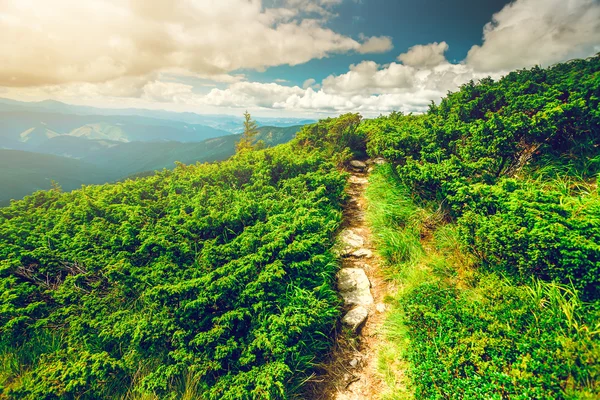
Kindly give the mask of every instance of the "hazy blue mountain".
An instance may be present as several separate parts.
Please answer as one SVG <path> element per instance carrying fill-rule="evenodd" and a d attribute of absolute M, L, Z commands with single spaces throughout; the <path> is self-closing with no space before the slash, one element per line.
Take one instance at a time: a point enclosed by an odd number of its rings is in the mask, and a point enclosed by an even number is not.
<path fill-rule="evenodd" d="M 184 122 L 135 116 L 82 115 L 32 111 L 5 111 L 0 113 L 0 147 L 7 148 L 33 150 L 32 146 L 36 146 L 45 140 L 62 135 L 66 135 L 95 140 L 108 140 L 122 142 L 142 141 L 146 142 L 163 141 L 198 142 L 209 138 L 222 136 L 230 134 L 229 132 L 198 124 L 189 124 Z"/>
<path fill-rule="evenodd" d="M 7 205 L 10 199 L 19 199 L 35 191 L 50 188 L 52 180 L 57 181 L 64 190 L 73 190 L 84 184 L 99 183 L 113 181 L 114 177 L 97 167 L 82 161 L 64 157 L 14 150 L 8 150 L 0 149 L 0 205 Z"/>
<path fill-rule="evenodd" d="M 76 136 L 62 135 L 46 140 L 30 150 L 41 153 L 45 153 L 74 158 L 78 159 L 82 159 L 89 157 L 98 152 L 105 149 L 114 147 L 124 143 L 123 142 L 104 140 L 92 140 Z"/>
<path fill-rule="evenodd" d="M 138 109 L 133 108 L 121 109 L 113 109 L 71 105 L 52 100 L 48 100 L 37 102 L 22 102 L 0 98 L 0 112 L 15 111 L 44 112 L 79 115 L 128 116 L 134 116 L 183 122 L 190 124 L 203 125 L 233 133 L 240 133 L 242 130 L 242 125 L 243 119 L 242 115 L 219 115 L 201 114 L 186 112 L 182 113 L 160 110 Z M 277 126 L 281 127 L 310 124 L 317 121 L 309 119 L 287 118 L 265 118 L 259 117 L 255 119 L 260 126 Z"/>
<path fill-rule="evenodd" d="M 58 182 L 64 190 L 71 190 L 79 187 L 83 184 L 91 184 L 115 181 L 134 175 L 146 175 L 156 170 L 174 167 L 176 161 L 189 164 L 227 159 L 235 153 L 235 143 L 240 139 L 240 135 L 227 135 L 196 142 L 183 143 L 174 141 L 160 142 L 123 142 L 104 140 L 92 140 L 75 136 L 61 135 L 47 139 L 32 148 L 38 153 L 15 150 L 0 150 L 0 205 L 6 205 L 10 199 L 18 199 L 37 190 L 50 188 L 51 180 Z M 256 140 L 263 140 L 267 145 L 272 146 L 291 140 L 302 126 L 276 127 L 260 127 Z"/>

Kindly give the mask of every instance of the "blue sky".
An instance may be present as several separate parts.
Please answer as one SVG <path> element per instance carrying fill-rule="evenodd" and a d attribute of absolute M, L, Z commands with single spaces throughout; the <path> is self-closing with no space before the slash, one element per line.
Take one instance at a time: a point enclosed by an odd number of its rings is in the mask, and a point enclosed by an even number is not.
<path fill-rule="evenodd" d="M 514 69 L 540 65 L 545 66 L 574 58 L 588 57 L 600 52 L 600 0 L 453 0 L 388 1 L 384 0 L 128 0 L 3 0 L 0 15 L 0 97 L 29 101 L 52 99 L 77 104 L 105 107 L 136 107 L 207 113 L 239 114 L 248 108 L 256 116 L 283 116 L 316 117 L 351 112 L 371 116 L 392 111 L 419 112 L 468 81 L 490 76 L 497 79 Z"/>
<path fill-rule="evenodd" d="M 327 25 L 333 30 L 356 38 L 361 33 L 368 36 L 387 36 L 392 37 L 394 48 L 384 53 L 371 55 L 369 59 L 381 64 L 392 62 L 398 54 L 417 44 L 447 41 L 449 48 L 445 55 L 450 61 L 459 62 L 465 58 L 469 49 L 475 44 L 481 44 L 483 26 L 490 21 L 493 14 L 501 10 L 510 0 L 418 0 L 364 0 L 360 1 L 346 1 L 335 8 L 336 17 L 332 18 Z M 313 60 L 300 66 L 291 67 L 286 65 L 267 69 L 265 72 L 247 71 L 239 71 L 248 75 L 249 79 L 261 82 L 269 82 L 279 78 L 301 86 L 306 79 L 312 78 L 319 81 L 332 74 L 340 74 L 346 72 L 350 64 L 358 64 L 366 58 L 360 54 L 351 53 L 331 56 L 326 58 Z"/>

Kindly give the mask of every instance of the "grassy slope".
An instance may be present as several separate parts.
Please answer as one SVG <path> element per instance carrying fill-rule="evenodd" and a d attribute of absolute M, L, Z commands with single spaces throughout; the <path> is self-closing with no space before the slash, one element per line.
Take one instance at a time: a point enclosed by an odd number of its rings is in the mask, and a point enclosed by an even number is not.
<path fill-rule="evenodd" d="M 438 210 L 418 207 L 398 182 L 390 165 L 384 165 L 373 173 L 367 194 L 370 206 L 369 219 L 376 233 L 377 247 L 388 264 L 387 275 L 401 288 L 395 297 L 389 300 L 393 308 L 387 323 L 385 350 L 380 355 L 380 368 L 389 388 L 385 398 L 549 398 L 597 398 L 600 358 L 597 329 L 600 320 L 587 305 L 581 302 L 573 288 L 534 280 L 530 285 L 517 285 L 500 275 L 475 269 L 475 259 L 463 249 L 455 224 L 444 223 Z M 408 378 L 402 371 L 408 370 Z"/>

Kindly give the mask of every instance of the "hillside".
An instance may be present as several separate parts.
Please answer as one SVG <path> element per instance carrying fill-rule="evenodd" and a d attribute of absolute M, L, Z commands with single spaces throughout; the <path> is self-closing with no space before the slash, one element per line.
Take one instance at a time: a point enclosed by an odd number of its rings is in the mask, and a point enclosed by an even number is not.
<path fill-rule="evenodd" d="M 393 399 L 413 392 L 415 398 L 494 398 L 591 399 L 600 397 L 600 194 L 596 180 L 600 171 L 600 95 L 600 55 L 587 60 L 576 60 L 549 68 L 515 71 L 498 81 L 489 79 L 466 85 L 421 116 L 395 114 L 367 121 L 361 127 L 370 156 L 384 156 L 388 163 L 374 171 L 367 194 L 371 205 L 369 218 L 377 234 L 375 238 L 393 284 L 402 289 L 391 295 L 388 332 L 382 347 L 381 374 L 403 377 L 387 383 L 386 395 Z"/>
<path fill-rule="evenodd" d="M 125 143 L 107 140 L 90 140 L 74 136 L 61 135 L 44 140 L 34 149 L 41 153 L 57 154 L 61 157 L 13 150 L 0 150 L 4 156 L 0 163 L 4 175 L 0 179 L 3 190 L 0 199 L 0 206 L 7 205 L 10 199 L 18 199 L 37 190 L 50 188 L 50 183 L 53 179 L 65 190 L 71 190 L 79 187 L 83 184 L 93 184 L 111 182 L 141 173 L 147 174 L 153 171 L 174 168 L 177 161 L 186 164 L 224 160 L 232 156 L 235 151 L 235 144 L 239 139 L 239 135 L 228 135 L 195 143 L 167 142 L 135 142 Z M 269 147 L 290 141 L 301 126 L 283 127 L 260 127 L 256 140 L 263 140 Z"/>
<path fill-rule="evenodd" d="M 243 117 L 235 115 L 211 115 L 186 112 L 172 112 L 161 110 L 137 109 L 114 109 L 72 105 L 52 100 L 48 100 L 36 102 L 24 102 L 0 98 L 0 112 L 55 113 L 65 115 L 94 116 L 111 116 L 115 117 L 134 116 L 148 118 L 153 121 L 159 120 L 176 121 L 188 124 L 205 126 L 235 134 L 241 133 Z M 286 127 L 309 124 L 316 122 L 310 119 L 266 117 L 259 117 L 256 122 L 261 126 L 269 126 Z"/>
<path fill-rule="evenodd" d="M 108 140 L 122 142 L 142 141 L 146 142 L 163 141 L 198 142 L 206 139 L 230 134 L 229 132 L 202 125 L 162 119 L 134 116 L 90 115 L 65 114 L 54 112 L 21 111 L 1 111 L 0 116 L 3 125 L 0 129 L 0 147 L 27 150 L 31 150 L 33 146 L 38 146 L 42 141 L 61 135 L 70 136 L 93 140 Z"/>
<path fill-rule="evenodd" d="M 57 182 L 64 190 L 72 190 L 80 187 L 84 184 L 100 183 L 113 180 L 113 176 L 90 164 L 77 160 L 56 156 L 13 150 L 6 150 L 0 149 L 0 189 L 0 206 L 7 205 L 11 199 L 19 199 L 37 190 L 46 190 L 51 188 L 53 181 Z"/>
<path fill-rule="evenodd" d="M 260 137 L 274 144 L 295 136 L 290 142 L 261 150 L 247 149 L 222 162 L 187 165 L 118 183 L 89 186 L 67 193 L 57 189 L 37 192 L 0 209 L 0 395 L 7 398 L 152 399 L 174 398 L 239 399 L 338 398 L 339 393 L 365 398 L 396 399 L 594 399 L 600 397 L 600 194 L 596 180 L 600 171 L 600 55 L 589 59 L 513 72 L 496 81 L 489 78 L 466 84 L 421 115 L 394 113 L 369 120 L 351 113 L 302 127 L 299 132 L 263 128 Z M 122 143 L 94 154 L 135 145 L 129 168 L 142 170 L 147 160 L 160 164 L 162 152 L 183 159 L 194 155 L 193 144 L 165 143 L 154 149 L 152 144 Z M 349 299 L 340 293 L 359 284 L 339 280 L 339 269 L 351 265 L 382 276 L 370 282 L 364 270 L 361 288 L 375 292 L 378 304 Z M 369 240 L 377 254 L 361 257 L 346 252 L 343 241 L 349 228 L 362 232 L 351 240 Z M 235 143 L 237 136 L 225 136 L 205 142 L 214 157 Z M 366 319 L 347 329 L 340 317 L 361 306 Z M 127 162 L 125 156 L 97 158 L 107 166 Z M 363 171 L 349 177 L 345 167 Z M 363 166 L 356 158 L 372 160 Z"/>

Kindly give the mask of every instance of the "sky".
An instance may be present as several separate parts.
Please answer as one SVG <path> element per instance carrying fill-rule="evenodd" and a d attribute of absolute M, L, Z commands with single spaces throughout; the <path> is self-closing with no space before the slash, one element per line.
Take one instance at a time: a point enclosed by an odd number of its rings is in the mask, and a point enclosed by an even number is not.
<path fill-rule="evenodd" d="M 352 112 L 373 116 L 394 111 L 422 113 L 432 101 L 438 102 L 446 93 L 469 81 L 489 76 L 497 79 L 512 70 L 591 56 L 600 52 L 600 0 L 329 0 L 0 0 L 0 97 L 26 101 L 50 99 L 76 104 L 115 108 L 131 107 L 210 113 L 241 114 L 245 109 L 257 116 L 316 117 Z"/>

